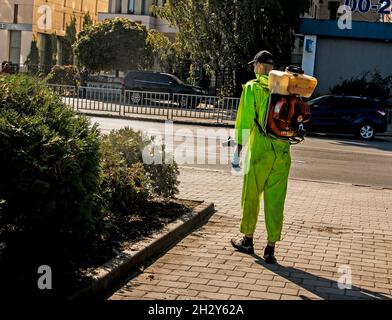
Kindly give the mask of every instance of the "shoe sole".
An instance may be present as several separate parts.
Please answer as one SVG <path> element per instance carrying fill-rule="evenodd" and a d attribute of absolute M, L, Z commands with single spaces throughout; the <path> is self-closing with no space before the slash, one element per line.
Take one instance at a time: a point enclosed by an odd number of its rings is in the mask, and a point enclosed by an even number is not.
<path fill-rule="evenodd" d="M 254 254 L 254 248 L 247 250 L 242 247 L 240 247 L 233 243 L 233 241 L 231 241 L 232 246 L 240 252 L 248 254 Z"/>

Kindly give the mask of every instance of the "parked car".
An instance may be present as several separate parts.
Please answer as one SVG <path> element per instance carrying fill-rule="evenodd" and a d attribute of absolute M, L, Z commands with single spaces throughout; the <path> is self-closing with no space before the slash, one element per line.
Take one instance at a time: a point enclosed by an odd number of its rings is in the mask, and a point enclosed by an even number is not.
<path fill-rule="evenodd" d="M 185 107 L 196 107 L 200 100 L 194 97 L 181 96 L 176 99 L 173 99 L 173 94 L 196 95 L 204 95 L 207 93 L 200 87 L 186 84 L 178 78 L 172 74 L 148 71 L 129 71 L 124 78 L 123 85 L 123 90 L 143 91 L 168 93 L 170 98 L 179 103 L 180 106 Z"/>
<path fill-rule="evenodd" d="M 351 133 L 365 140 L 372 139 L 376 133 L 382 133 L 386 131 L 388 126 L 387 121 L 387 116 L 385 106 L 381 101 L 375 99 L 353 96 L 325 95 L 309 101 L 311 116 L 310 122 L 305 127 L 308 131 L 332 133 Z"/>
<path fill-rule="evenodd" d="M 1 69 L 0 71 L 4 73 L 14 74 L 19 72 L 19 65 L 10 61 L 3 61 L 1 64 Z"/>

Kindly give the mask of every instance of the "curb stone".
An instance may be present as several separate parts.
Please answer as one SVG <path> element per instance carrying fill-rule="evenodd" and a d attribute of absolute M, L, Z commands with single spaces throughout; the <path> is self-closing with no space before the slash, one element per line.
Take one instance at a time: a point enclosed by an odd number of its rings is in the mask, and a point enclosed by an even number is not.
<path fill-rule="evenodd" d="M 190 213 L 186 214 L 175 221 L 165 226 L 163 230 L 148 238 L 134 244 L 131 248 L 124 251 L 95 270 L 93 279 L 89 285 L 79 290 L 66 299 L 72 301 L 82 299 L 98 297 L 113 288 L 134 268 L 140 267 L 146 261 L 160 254 L 187 234 L 205 223 L 215 211 L 214 203 L 203 202 L 195 207 Z"/>
<path fill-rule="evenodd" d="M 77 111 L 77 114 L 84 115 L 88 117 L 94 117 L 107 118 L 123 120 L 131 120 L 138 121 L 153 122 L 164 123 L 167 121 L 171 121 L 175 124 L 186 125 L 205 126 L 222 128 L 234 128 L 234 124 L 226 123 L 209 122 L 193 121 L 198 119 L 196 118 L 189 118 L 190 121 L 173 119 L 175 120 L 162 119 L 154 118 L 147 118 L 135 116 L 124 116 L 109 114 L 99 114 L 88 112 Z"/>

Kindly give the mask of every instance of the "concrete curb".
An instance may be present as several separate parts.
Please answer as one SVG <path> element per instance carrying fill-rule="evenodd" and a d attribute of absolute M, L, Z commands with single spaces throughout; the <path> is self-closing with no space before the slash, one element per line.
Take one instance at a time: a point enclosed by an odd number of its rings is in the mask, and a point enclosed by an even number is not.
<path fill-rule="evenodd" d="M 194 118 L 190 118 L 189 117 L 190 121 L 176 120 L 177 119 L 172 120 L 164 119 L 152 118 L 148 118 L 133 116 L 124 116 L 108 114 L 99 114 L 87 112 L 83 112 L 77 111 L 78 114 L 84 115 L 90 117 L 95 117 L 108 118 L 124 120 L 130 120 L 150 122 L 156 122 L 163 123 L 167 121 L 174 121 L 172 122 L 176 124 L 191 125 L 200 126 L 223 127 L 234 128 L 234 124 L 224 123 L 216 123 L 196 121 L 191 121 L 194 120 L 198 120 Z"/>
<path fill-rule="evenodd" d="M 192 212 L 167 225 L 163 230 L 152 237 L 141 241 L 132 246 L 129 250 L 124 251 L 100 267 L 95 270 L 92 282 L 86 287 L 72 294 L 67 300 L 72 301 L 83 299 L 98 297 L 116 286 L 126 275 L 131 269 L 139 267 L 146 261 L 163 252 L 191 231 L 205 223 L 215 211 L 214 204 L 204 202 L 194 208 Z"/>

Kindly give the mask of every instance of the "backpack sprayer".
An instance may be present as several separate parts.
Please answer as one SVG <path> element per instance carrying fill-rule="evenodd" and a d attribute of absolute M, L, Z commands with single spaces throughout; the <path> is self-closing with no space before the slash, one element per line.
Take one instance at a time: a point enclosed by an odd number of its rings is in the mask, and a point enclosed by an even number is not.
<path fill-rule="evenodd" d="M 274 70 L 269 73 L 269 89 L 271 93 L 268 106 L 268 110 L 265 114 L 262 125 L 258 124 L 256 116 L 255 120 L 259 129 L 265 134 L 273 138 L 289 142 L 291 144 L 296 144 L 303 141 L 306 133 L 304 129 L 304 124 L 310 121 L 310 109 L 307 103 L 302 100 L 302 98 L 309 98 L 313 93 L 317 85 L 317 79 L 313 77 L 305 75 L 303 70 L 299 67 L 294 66 L 290 66 L 286 68 L 285 72 Z"/>

